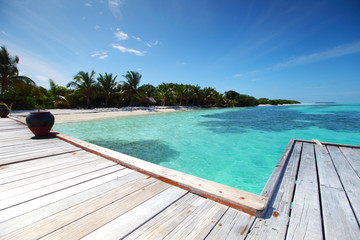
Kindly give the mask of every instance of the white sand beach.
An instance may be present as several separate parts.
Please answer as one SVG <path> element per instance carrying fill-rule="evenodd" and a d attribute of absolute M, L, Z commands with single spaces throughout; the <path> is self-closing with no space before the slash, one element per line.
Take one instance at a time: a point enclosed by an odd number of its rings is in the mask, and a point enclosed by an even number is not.
<path fill-rule="evenodd" d="M 134 107 L 112 108 L 106 108 L 84 109 L 48 109 L 43 111 L 50 111 L 55 117 L 55 123 L 64 123 L 86 121 L 103 119 L 123 117 L 136 116 L 154 114 L 159 114 L 186 111 L 210 109 L 196 106 L 155 106 L 153 107 Z M 11 116 L 25 121 L 26 116 L 32 111 L 37 111 L 35 110 L 12 110 Z M 279 105 L 277 106 L 294 105 L 303 105 L 314 104 L 312 103 L 303 103 L 299 104 L 287 104 Z M 264 104 L 260 104 L 259 107 L 274 106 L 272 105 Z"/>
<path fill-rule="evenodd" d="M 55 117 L 55 123 L 63 123 L 84 121 L 104 119 L 122 117 L 137 116 L 142 115 L 157 114 L 184 111 L 200 110 L 204 108 L 198 107 L 174 106 L 170 107 L 166 106 L 158 106 L 154 107 L 135 107 L 113 108 L 107 108 L 85 109 L 51 109 L 45 110 L 51 112 Z M 14 110 L 11 115 L 16 118 L 23 120 L 25 120 L 26 116 L 33 110 Z"/>

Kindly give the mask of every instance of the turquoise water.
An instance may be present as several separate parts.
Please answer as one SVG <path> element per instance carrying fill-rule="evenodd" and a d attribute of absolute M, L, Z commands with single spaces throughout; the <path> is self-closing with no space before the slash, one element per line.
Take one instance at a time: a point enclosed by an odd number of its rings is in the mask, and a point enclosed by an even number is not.
<path fill-rule="evenodd" d="M 325 142 L 360 145 L 360 104 L 344 105 L 326 105 L 268 106 L 264 107 L 238 108 L 194 111 L 101 120 L 63 124 L 56 124 L 54 129 L 65 134 L 161 165 L 170 168 L 255 193 L 259 195 L 291 138 L 309 140 L 316 139 Z"/>

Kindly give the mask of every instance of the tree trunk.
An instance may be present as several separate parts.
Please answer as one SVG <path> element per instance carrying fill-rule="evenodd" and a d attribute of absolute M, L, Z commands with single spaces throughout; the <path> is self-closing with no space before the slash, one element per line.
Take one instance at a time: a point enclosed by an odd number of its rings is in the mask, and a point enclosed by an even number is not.
<path fill-rule="evenodd" d="M 105 106 L 107 109 L 108 103 L 109 96 L 107 94 L 105 97 Z"/>
<path fill-rule="evenodd" d="M 87 96 L 87 107 L 89 110 L 90 106 L 90 96 Z"/>

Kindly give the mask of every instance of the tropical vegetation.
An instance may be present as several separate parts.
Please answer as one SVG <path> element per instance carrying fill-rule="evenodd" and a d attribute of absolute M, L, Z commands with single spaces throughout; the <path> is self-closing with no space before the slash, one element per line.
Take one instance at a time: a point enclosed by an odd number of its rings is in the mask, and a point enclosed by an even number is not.
<path fill-rule="evenodd" d="M 226 91 L 225 93 L 220 93 L 211 87 L 202 88 L 198 85 L 171 83 L 163 83 L 157 86 L 150 84 L 141 85 L 141 81 L 142 75 L 135 71 L 127 71 L 120 81 L 117 75 L 110 73 L 100 73 L 96 78 L 96 72 L 93 70 L 89 72 L 79 71 L 67 85 L 67 87 L 59 86 L 54 80 L 49 79 L 49 89 L 40 86 L 36 86 L 33 80 L 28 77 L 19 75 L 19 71 L 17 67 L 20 59 L 16 56 L 12 57 L 5 47 L 1 47 L 0 56 L 0 101 L 8 105 L 12 104 L 13 109 L 62 108 L 85 108 L 108 107 L 145 106 L 153 105 L 168 106 L 189 106 L 224 107 L 236 107 L 255 106 L 261 104 L 270 104 L 275 105 L 289 103 L 300 103 L 292 100 L 272 100 L 265 98 L 256 99 L 255 97 L 239 93 L 233 90 Z"/>

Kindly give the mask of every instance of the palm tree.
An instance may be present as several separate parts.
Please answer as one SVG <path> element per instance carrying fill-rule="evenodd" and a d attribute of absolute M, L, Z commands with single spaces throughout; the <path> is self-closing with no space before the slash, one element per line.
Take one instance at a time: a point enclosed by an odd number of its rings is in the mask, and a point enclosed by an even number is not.
<path fill-rule="evenodd" d="M 158 99 L 162 101 L 164 107 L 168 102 L 168 105 L 170 105 L 173 103 L 176 96 L 176 94 L 174 90 L 174 84 L 168 83 L 163 83 L 157 87 L 156 94 Z"/>
<path fill-rule="evenodd" d="M 90 100 L 91 94 L 96 82 L 95 81 L 94 79 L 95 73 L 93 69 L 91 73 L 90 76 L 88 72 L 81 71 L 75 76 L 74 77 L 74 81 L 69 82 L 67 85 L 67 87 L 74 87 L 78 89 L 84 93 L 86 95 L 87 99 L 87 108 L 90 108 Z"/>
<path fill-rule="evenodd" d="M 12 57 L 10 55 L 5 46 L 2 46 L 0 52 L 0 78 L 1 88 L 0 97 L 2 98 L 4 93 L 8 90 L 9 86 L 13 83 L 19 82 L 23 82 L 29 85 L 35 85 L 34 81 L 28 77 L 24 76 L 19 76 L 19 72 L 17 68 L 17 64 L 19 63 L 19 59 L 18 56 Z"/>
<path fill-rule="evenodd" d="M 54 98 L 59 94 L 57 93 L 59 88 L 59 87 L 50 77 L 49 82 L 50 87 L 49 92 L 51 93 Z"/>
<path fill-rule="evenodd" d="M 182 106 L 183 104 L 183 99 L 185 98 L 186 92 L 186 86 L 182 84 L 178 85 L 177 85 L 175 89 L 176 93 L 176 95 L 179 99 L 179 105 Z"/>
<path fill-rule="evenodd" d="M 123 81 L 121 82 L 123 83 L 122 87 L 125 93 L 129 95 L 130 99 L 130 106 L 133 106 L 133 103 L 136 96 L 137 98 L 139 87 L 140 81 L 142 76 L 140 73 L 133 71 L 128 71 L 126 75 L 122 75 L 127 79 L 127 82 Z"/>
<path fill-rule="evenodd" d="M 216 100 L 219 96 L 219 94 L 215 89 L 211 87 L 206 87 L 208 88 L 204 88 L 201 92 L 203 99 L 204 103 L 209 106 L 215 104 Z"/>
<path fill-rule="evenodd" d="M 116 80 L 117 76 L 116 76 L 113 78 L 112 74 L 109 74 L 105 73 L 105 75 L 99 74 L 99 77 L 97 78 L 98 82 L 98 85 L 105 96 L 105 107 L 107 107 L 109 98 L 116 90 L 117 84 Z"/>

